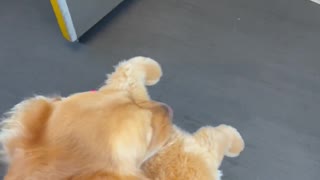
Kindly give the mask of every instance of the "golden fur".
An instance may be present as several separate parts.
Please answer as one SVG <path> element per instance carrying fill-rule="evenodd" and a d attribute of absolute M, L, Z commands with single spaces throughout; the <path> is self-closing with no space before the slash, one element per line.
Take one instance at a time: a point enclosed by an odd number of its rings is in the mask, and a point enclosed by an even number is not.
<path fill-rule="evenodd" d="M 150 100 L 145 85 L 153 85 L 157 83 L 162 74 L 159 64 L 149 58 L 137 57 L 120 63 L 113 74 L 109 75 L 105 85 L 95 92 L 86 92 L 78 93 L 65 97 L 50 97 L 38 96 L 26 100 L 15 106 L 3 122 L 3 126 L 0 136 L 8 158 L 9 168 L 5 180 L 96 180 L 101 179 L 119 180 L 123 179 L 130 180 L 146 179 L 140 170 L 141 164 L 159 150 L 169 138 L 172 129 L 170 108 L 164 104 Z"/>
<path fill-rule="evenodd" d="M 142 168 L 147 177 L 156 180 L 219 180 L 221 175 L 219 168 L 224 156 L 235 157 L 239 155 L 244 149 L 244 142 L 241 136 L 235 128 L 225 125 L 219 125 L 221 126 L 213 127 L 208 126 L 200 129 L 193 134 L 190 134 L 181 130 L 177 127 L 175 127 L 170 140 L 158 153 L 143 164 Z"/>

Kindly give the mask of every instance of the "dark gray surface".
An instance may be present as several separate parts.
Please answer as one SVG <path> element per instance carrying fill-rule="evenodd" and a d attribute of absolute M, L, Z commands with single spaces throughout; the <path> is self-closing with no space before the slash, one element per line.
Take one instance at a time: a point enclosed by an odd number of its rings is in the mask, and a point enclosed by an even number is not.
<path fill-rule="evenodd" d="M 67 44 L 61 36 L 48 1 L 30 0 L 12 0 L 0 2 L 0 91 L 0 113 L 4 112 L 25 97 L 34 93 L 43 94 L 60 93 L 64 95 L 75 92 L 89 90 L 97 86 L 103 81 L 105 76 L 119 60 L 137 55 L 145 55 L 155 58 L 163 65 L 164 76 L 160 84 L 150 89 L 152 96 L 171 105 L 175 111 L 175 123 L 192 132 L 202 125 L 230 124 L 239 129 L 246 141 L 247 147 L 244 153 L 237 159 L 225 159 L 222 167 L 226 180 L 315 180 L 319 178 L 320 162 L 319 150 L 320 146 L 320 32 L 320 5 L 304 0 L 191 0 L 151 0 L 129 1 L 119 8 L 84 37 L 81 44 Z"/>
<path fill-rule="evenodd" d="M 75 29 L 78 36 L 81 36 L 99 21 L 105 16 L 113 9 L 124 0 L 66 0 Z"/>

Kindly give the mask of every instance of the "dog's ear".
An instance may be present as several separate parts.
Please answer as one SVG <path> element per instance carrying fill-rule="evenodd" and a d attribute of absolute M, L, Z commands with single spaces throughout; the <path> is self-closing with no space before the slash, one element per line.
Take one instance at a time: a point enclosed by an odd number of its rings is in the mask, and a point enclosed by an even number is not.
<path fill-rule="evenodd" d="M 112 74 L 108 75 L 108 79 L 106 80 L 106 84 L 100 88 L 100 91 L 117 90 L 123 90 L 129 92 L 132 98 L 137 101 L 141 101 L 150 100 L 146 86 L 151 86 L 156 84 L 160 79 L 162 75 L 162 71 L 161 67 L 155 60 L 145 57 L 138 56 L 140 57 L 135 57 L 130 59 L 126 61 L 121 62 L 115 67 L 115 71 Z"/>
<path fill-rule="evenodd" d="M 35 164 L 40 163 L 35 159 L 34 158 L 27 155 L 24 150 L 19 149 L 15 149 L 15 152 L 13 157 L 11 157 L 10 165 L 4 178 L 4 180 L 14 180 L 33 179 L 44 179 L 43 174 L 39 173 L 35 173 L 35 172 L 39 167 Z M 46 172 L 47 178 L 49 174 L 47 174 Z M 37 176 L 41 176 L 42 174 L 42 178 Z"/>
<path fill-rule="evenodd" d="M 150 109 L 152 113 L 151 125 L 152 129 L 152 133 L 151 140 L 149 146 L 149 155 L 146 157 L 148 158 L 158 151 L 167 141 L 172 133 L 172 111 L 170 107 L 164 104 L 160 103 L 156 103 L 150 107 Z"/>
<path fill-rule="evenodd" d="M 43 131 L 46 125 L 47 120 L 50 116 L 52 109 L 53 103 L 60 100 L 60 97 L 54 98 L 49 98 L 41 96 L 38 96 L 25 100 L 18 104 L 7 114 L 7 118 L 4 119 L 1 123 L 0 141 L 10 159 L 11 157 L 15 156 L 15 152 L 23 151 L 35 145 L 41 141 Z"/>
<path fill-rule="evenodd" d="M 60 97 L 54 97 L 52 98 L 40 96 L 36 96 L 25 100 L 13 107 L 11 111 L 7 113 L 7 116 L 1 123 L 0 141 L 5 151 L 4 154 L 5 155 L 9 165 L 8 172 L 5 177 L 5 180 L 18 180 L 28 178 L 32 179 L 32 170 L 35 166 L 36 161 L 29 161 L 30 159 L 34 159 L 34 157 L 40 156 L 41 142 L 43 137 L 43 132 L 45 128 L 47 121 L 50 116 L 53 106 L 53 102 L 60 101 Z M 35 148 L 38 151 L 34 151 Z"/>
<path fill-rule="evenodd" d="M 15 154 L 14 152 L 14 157 L 11 157 L 11 160 L 10 165 L 4 178 L 4 180 L 15 180 L 24 179 L 26 174 L 25 172 L 27 167 L 24 166 L 26 165 L 24 162 L 24 152 L 19 150 L 16 150 Z M 18 172 L 20 173 L 17 173 Z"/>

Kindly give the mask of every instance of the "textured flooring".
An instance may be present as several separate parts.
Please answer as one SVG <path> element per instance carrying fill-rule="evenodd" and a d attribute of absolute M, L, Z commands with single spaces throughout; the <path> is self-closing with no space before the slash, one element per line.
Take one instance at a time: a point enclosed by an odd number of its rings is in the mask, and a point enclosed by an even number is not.
<path fill-rule="evenodd" d="M 320 162 L 320 45 L 320 5 L 306 0 L 198 0 L 138 0 L 127 1 L 105 18 L 81 39 L 81 44 L 72 44 L 64 41 L 57 26 L 49 1 L 29 0 L 0 1 L 0 110 L 1 114 L 26 97 L 36 94 L 57 94 L 67 95 L 71 93 L 90 90 L 100 85 L 104 80 L 105 74 L 112 71 L 112 66 L 120 60 L 139 55 L 149 56 L 159 61 L 163 66 L 164 76 L 161 82 L 150 90 L 153 97 L 171 105 L 175 111 L 175 123 L 191 132 L 202 126 L 224 123 L 235 126 L 242 133 L 247 145 L 246 149 L 240 157 L 235 159 L 226 158 L 222 166 L 224 173 L 224 180 L 315 180 L 319 178 Z"/>

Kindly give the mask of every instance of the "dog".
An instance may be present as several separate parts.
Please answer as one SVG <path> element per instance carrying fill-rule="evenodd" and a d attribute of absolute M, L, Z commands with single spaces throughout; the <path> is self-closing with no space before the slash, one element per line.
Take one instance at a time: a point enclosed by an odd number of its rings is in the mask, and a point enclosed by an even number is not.
<path fill-rule="evenodd" d="M 230 157 L 238 157 L 245 148 L 245 142 L 237 129 L 229 125 L 222 124 L 218 126 L 206 126 L 199 128 L 195 133 L 190 133 L 182 129 L 175 125 L 170 139 L 164 147 L 159 152 L 144 163 L 142 167 L 144 173 L 148 178 L 156 180 L 221 180 L 222 172 L 219 170 L 222 162 L 225 156 Z"/>
<path fill-rule="evenodd" d="M 76 93 L 66 97 L 56 97 L 36 96 L 25 100 L 18 104 L 10 111 L 2 122 L 2 129 L 0 135 L 0 139 L 8 159 L 8 170 L 4 180 L 101 180 L 105 179 L 112 180 L 134 180 L 147 179 L 139 168 L 146 160 L 154 155 L 169 139 L 172 129 L 172 111 L 170 107 L 163 103 L 150 100 L 146 87 L 156 84 L 162 75 L 161 67 L 156 61 L 145 57 L 136 57 L 119 63 L 114 72 L 109 75 L 104 85 L 96 91 L 92 91 Z"/>

